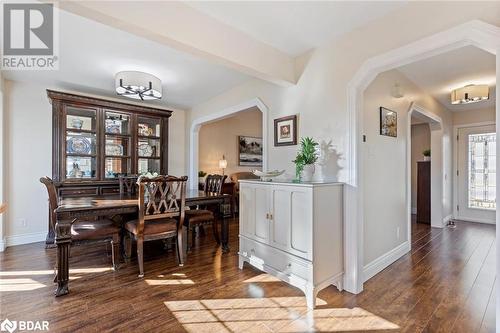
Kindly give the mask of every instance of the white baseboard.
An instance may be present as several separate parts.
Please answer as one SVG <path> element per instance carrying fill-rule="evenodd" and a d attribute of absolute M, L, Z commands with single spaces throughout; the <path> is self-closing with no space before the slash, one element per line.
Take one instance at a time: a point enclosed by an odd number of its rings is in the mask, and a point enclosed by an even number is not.
<path fill-rule="evenodd" d="M 365 282 L 380 272 L 410 251 L 410 244 L 408 240 L 400 245 L 374 260 L 370 263 L 364 266 L 363 272 L 364 276 L 363 282 Z"/>
<path fill-rule="evenodd" d="M 26 244 L 37 242 L 45 241 L 46 236 L 48 232 L 36 232 L 38 233 L 33 233 L 23 234 L 19 235 L 7 236 L 5 240 L 5 248 L 11 246 Z"/>
<path fill-rule="evenodd" d="M 457 220 L 468 222 L 477 223 L 489 224 L 494 225 L 496 224 L 496 221 L 494 221 L 483 219 L 470 218 L 464 217 L 458 217 Z"/>

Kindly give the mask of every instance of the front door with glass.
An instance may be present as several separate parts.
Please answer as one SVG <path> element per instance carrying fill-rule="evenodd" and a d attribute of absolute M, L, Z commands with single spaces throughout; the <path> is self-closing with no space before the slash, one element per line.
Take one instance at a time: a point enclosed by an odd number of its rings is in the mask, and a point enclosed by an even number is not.
<path fill-rule="evenodd" d="M 457 192 L 457 218 L 461 220 L 488 223 L 495 223 L 496 207 L 496 131 L 494 125 L 463 128 L 459 129 L 458 133 Z"/>

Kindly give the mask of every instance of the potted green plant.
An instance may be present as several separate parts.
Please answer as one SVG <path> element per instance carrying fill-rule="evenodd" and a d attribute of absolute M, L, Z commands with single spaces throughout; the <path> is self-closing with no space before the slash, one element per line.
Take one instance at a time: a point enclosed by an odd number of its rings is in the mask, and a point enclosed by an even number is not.
<path fill-rule="evenodd" d="M 199 184 L 204 184 L 205 182 L 205 178 L 207 174 L 207 173 L 201 170 L 198 173 L 199 180 Z"/>
<path fill-rule="evenodd" d="M 300 149 L 294 161 L 296 168 L 296 181 L 311 181 L 313 176 L 314 170 L 314 163 L 318 160 L 318 156 L 316 148 L 319 144 L 310 137 L 301 138 L 300 145 Z"/>
<path fill-rule="evenodd" d="M 422 153 L 424 157 L 424 161 L 430 161 L 431 155 L 431 150 L 429 149 L 427 149 L 422 152 Z"/>

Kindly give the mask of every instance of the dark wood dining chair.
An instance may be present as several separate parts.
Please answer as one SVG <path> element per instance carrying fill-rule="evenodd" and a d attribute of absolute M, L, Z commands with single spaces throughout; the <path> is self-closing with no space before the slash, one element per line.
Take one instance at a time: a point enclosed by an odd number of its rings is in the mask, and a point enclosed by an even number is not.
<path fill-rule="evenodd" d="M 212 224 L 213 235 L 218 245 L 220 242 L 217 220 L 213 211 L 208 209 L 199 209 L 194 209 L 186 210 L 186 217 L 184 223 L 187 229 L 188 236 L 186 241 L 188 242 L 188 249 L 191 249 L 196 237 L 196 229 L 204 226 L 205 225 Z M 204 193 L 214 195 L 221 195 L 223 185 L 227 177 L 226 175 L 208 175 L 205 182 Z M 189 243 L 189 231 L 192 235 L 191 246 Z"/>
<path fill-rule="evenodd" d="M 149 241 L 163 239 L 175 238 L 177 243 L 177 254 L 180 267 L 184 264 L 184 258 L 182 244 L 182 231 L 184 219 L 186 190 L 187 177 L 160 176 L 153 178 L 148 178 L 138 177 L 139 189 L 138 200 L 139 210 L 138 219 L 125 223 L 125 229 L 128 233 L 128 237 L 127 242 L 130 243 L 132 238 L 137 242 L 137 254 L 139 266 L 139 277 L 144 277 L 143 248 L 143 243 Z M 126 257 L 130 258 L 131 246 L 129 243 L 126 247 L 129 252 Z"/>
<path fill-rule="evenodd" d="M 138 187 L 137 183 L 138 177 L 137 175 L 131 175 L 127 176 L 119 176 L 119 188 L 120 194 L 136 194 L 137 192 Z"/>
<path fill-rule="evenodd" d="M 118 269 L 120 260 L 120 227 L 115 224 L 112 220 L 104 218 L 98 218 L 100 219 L 87 221 L 83 220 L 78 220 L 73 223 L 71 231 L 72 239 L 72 245 L 78 245 L 83 243 L 96 242 L 110 242 L 112 255 L 112 264 L 114 269 Z M 51 178 L 47 177 L 40 178 L 40 182 L 46 186 L 48 193 L 49 208 L 50 212 L 49 217 L 52 227 L 55 227 L 56 219 L 56 215 L 55 211 L 59 204 L 59 199 L 56 187 Z"/>

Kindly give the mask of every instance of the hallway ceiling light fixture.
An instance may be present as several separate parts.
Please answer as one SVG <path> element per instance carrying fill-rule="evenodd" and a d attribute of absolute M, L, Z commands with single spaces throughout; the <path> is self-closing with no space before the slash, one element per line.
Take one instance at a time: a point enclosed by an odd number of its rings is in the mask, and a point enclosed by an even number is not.
<path fill-rule="evenodd" d="M 161 80 L 155 76 L 147 73 L 136 71 L 121 71 L 115 75 L 115 84 L 117 95 L 123 96 L 134 99 L 146 100 L 162 99 L 162 89 Z"/>
<path fill-rule="evenodd" d="M 453 90 L 451 94 L 451 104 L 467 104 L 474 103 L 490 99 L 489 98 L 489 89 L 488 85 L 475 85 L 471 84 L 458 89 Z"/>

